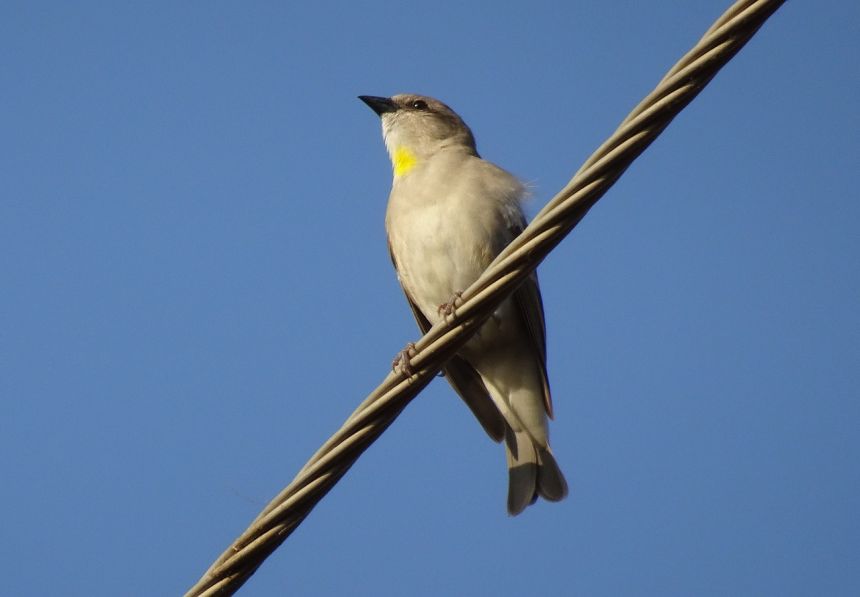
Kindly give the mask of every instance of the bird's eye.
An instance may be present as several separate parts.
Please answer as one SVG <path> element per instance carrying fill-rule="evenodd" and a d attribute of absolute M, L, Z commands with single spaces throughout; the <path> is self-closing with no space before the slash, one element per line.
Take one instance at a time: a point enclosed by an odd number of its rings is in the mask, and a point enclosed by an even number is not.
<path fill-rule="evenodd" d="M 422 100 L 416 100 L 412 102 L 411 107 L 417 110 L 427 110 L 428 106 L 426 102 Z"/>

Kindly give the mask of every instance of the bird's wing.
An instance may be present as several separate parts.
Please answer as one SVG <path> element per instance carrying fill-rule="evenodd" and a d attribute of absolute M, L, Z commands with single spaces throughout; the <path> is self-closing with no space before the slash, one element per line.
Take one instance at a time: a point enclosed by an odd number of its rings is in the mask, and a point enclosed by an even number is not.
<path fill-rule="evenodd" d="M 499 443 L 504 437 L 505 422 L 503 416 L 496 406 L 477 371 L 462 358 L 455 355 L 446 364 L 443 370 L 446 377 L 451 385 L 467 405 L 491 439 Z M 422 334 L 426 334 L 432 326 L 409 294 L 408 290 L 401 284 L 404 293 L 417 322 Z M 389 252 L 396 271 L 397 263 L 389 244 Z"/>
<path fill-rule="evenodd" d="M 553 419 L 553 409 L 547 371 L 546 358 L 546 337 L 544 311 L 536 272 L 533 272 L 513 294 L 514 303 L 528 332 L 531 343 L 537 355 L 542 380 L 545 408 L 548 416 Z M 519 235 L 523 229 L 520 225 L 513 226 L 511 231 L 515 237 Z"/>

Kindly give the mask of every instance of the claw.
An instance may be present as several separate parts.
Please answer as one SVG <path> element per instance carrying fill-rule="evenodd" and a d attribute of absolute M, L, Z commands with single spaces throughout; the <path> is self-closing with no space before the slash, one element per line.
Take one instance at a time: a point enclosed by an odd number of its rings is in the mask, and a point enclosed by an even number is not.
<path fill-rule="evenodd" d="M 450 302 L 440 304 L 437 309 L 437 314 L 442 315 L 444 319 L 456 314 L 456 308 L 462 301 L 462 291 L 455 291 L 452 296 Z"/>
<path fill-rule="evenodd" d="M 415 345 L 413 342 L 409 342 L 395 357 L 392 362 L 392 370 L 396 373 L 402 374 L 407 377 L 411 377 L 414 372 L 411 366 L 410 359 L 416 354 Z"/>

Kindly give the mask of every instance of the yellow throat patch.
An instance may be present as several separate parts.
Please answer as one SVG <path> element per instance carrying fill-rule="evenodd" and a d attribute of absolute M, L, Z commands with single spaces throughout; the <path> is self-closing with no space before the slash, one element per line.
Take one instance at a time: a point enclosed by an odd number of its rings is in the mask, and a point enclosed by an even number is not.
<path fill-rule="evenodd" d="M 417 163 L 417 158 L 411 151 L 401 145 L 395 149 L 392 157 L 393 171 L 395 177 L 408 173 Z"/>

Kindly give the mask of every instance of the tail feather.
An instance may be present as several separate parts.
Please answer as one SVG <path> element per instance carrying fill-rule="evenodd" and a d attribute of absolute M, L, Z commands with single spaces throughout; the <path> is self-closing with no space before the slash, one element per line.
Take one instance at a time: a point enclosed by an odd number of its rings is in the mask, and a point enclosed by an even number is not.
<path fill-rule="evenodd" d="M 509 487 L 507 503 L 507 508 L 510 515 L 517 515 L 535 501 L 538 475 L 538 465 L 537 454 L 530 436 L 523 431 L 515 432 L 507 425 L 505 441 L 509 477 Z"/>
<path fill-rule="evenodd" d="M 551 449 L 549 447 L 538 451 L 539 458 L 538 465 L 537 490 L 540 496 L 549 501 L 555 502 L 563 500 L 567 496 L 568 490 L 567 483 L 552 453 Z"/>
<path fill-rule="evenodd" d="M 515 431 L 507 425 L 505 441 L 509 474 L 509 486 L 507 508 L 510 515 L 514 516 L 520 513 L 528 506 L 534 503 L 539 496 L 550 501 L 560 501 L 567 495 L 568 489 L 567 484 L 550 449 L 536 446 L 532 437 L 525 431 Z"/>

